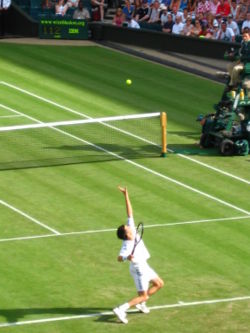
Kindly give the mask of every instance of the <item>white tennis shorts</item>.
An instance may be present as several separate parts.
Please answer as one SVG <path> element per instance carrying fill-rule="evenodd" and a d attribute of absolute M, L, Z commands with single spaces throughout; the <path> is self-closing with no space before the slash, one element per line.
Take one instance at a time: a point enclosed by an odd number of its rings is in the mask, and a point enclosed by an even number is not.
<path fill-rule="evenodd" d="M 133 278 L 138 292 L 142 291 L 146 291 L 148 290 L 150 281 L 151 281 L 158 277 L 157 273 L 149 266 L 147 262 L 139 263 L 141 264 L 136 264 L 131 262 L 130 267 L 130 274 L 131 274 Z"/>

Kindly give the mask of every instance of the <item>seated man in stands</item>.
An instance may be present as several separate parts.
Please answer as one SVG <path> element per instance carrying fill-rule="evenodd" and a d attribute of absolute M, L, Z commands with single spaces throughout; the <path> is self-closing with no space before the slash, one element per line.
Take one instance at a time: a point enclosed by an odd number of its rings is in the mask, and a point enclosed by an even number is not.
<path fill-rule="evenodd" d="M 243 21 L 241 31 L 242 29 L 242 33 L 246 27 L 247 28 L 250 30 L 250 12 L 248 12 L 246 16 L 246 19 Z"/>
<path fill-rule="evenodd" d="M 184 23 L 182 21 L 182 16 L 178 14 L 177 13 L 175 20 L 175 24 L 173 25 L 172 32 L 174 34 L 181 34 L 184 27 Z"/>
<path fill-rule="evenodd" d="M 83 2 L 80 0 L 78 6 L 78 8 L 74 11 L 73 18 L 73 19 L 90 20 L 90 14 L 88 10 L 88 9 L 83 7 Z"/>
<path fill-rule="evenodd" d="M 234 32 L 231 28 L 227 27 L 227 21 L 225 20 L 223 20 L 221 24 L 221 28 L 218 31 L 216 37 L 217 40 L 221 40 L 231 42 L 235 42 L 235 36 Z"/>
<path fill-rule="evenodd" d="M 135 20 L 138 22 L 147 22 L 149 19 L 150 12 L 150 8 L 148 4 L 148 0 L 142 0 L 142 4 L 140 8 L 136 11 L 135 16 Z"/>
<path fill-rule="evenodd" d="M 250 62 L 250 37 L 249 32 L 244 32 L 242 36 L 243 39 L 241 47 L 239 51 L 239 55 L 237 56 L 240 58 L 231 64 L 230 64 L 228 68 L 230 77 L 229 88 L 234 89 L 232 88 L 236 87 L 239 82 L 240 78 L 240 75 L 244 67 L 244 63 Z"/>
<path fill-rule="evenodd" d="M 136 29 L 140 29 L 140 26 L 132 16 L 128 15 L 126 18 L 127 23 L 127 27 L 130 28 Z"/>
<path fill-rule="evenodd" d="M 151 11 L 149 18 L 148 23 L 160 23 L 160 4 L 158 0 L 155 0 L 153 3 Z"/>
<path fill-rule="evenodd" d="M 172 33 L 172 29 L 174 24 L 172 14 L 169 12 L 167 16 L 168 18 L 167 22 L 163 25 L 162 31 L 166 33 Z"/>

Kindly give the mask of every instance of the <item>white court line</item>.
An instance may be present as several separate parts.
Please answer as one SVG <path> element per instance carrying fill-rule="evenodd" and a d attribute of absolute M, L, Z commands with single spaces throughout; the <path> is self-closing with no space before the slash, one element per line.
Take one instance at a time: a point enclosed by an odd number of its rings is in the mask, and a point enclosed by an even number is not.
<path fill-rule="evenodd" d="M 0 204 L 14 211 L 20 215 L 21 215 L 26 218 L 42 227 L 50 231 L 54 234 L 59 235 L 60 233 L 54 229 L 53 229 L 41 222 L 27 214 L 13 206 L 4 201 L 0 199 Z"/>
<path fill-rule="evenodd" d="M 78 115 L 82 117 L 84 117 L 88 119 L 92 118 L 83 113 L 81 113 L 70 108 L 45 98 L 30 92 L 15 85 L 2 81 L 0 81 L 0 83 L 11 88 L 33 97 L 40 100 L 57 107 Z M 201 162 L 188 156 L 178 153 L 175 154 L 178 156 L 184 158 L 190 161 L 198 164 L 202 166 L 210 169 L 214 171 L 222 174 L 226 176 L 230 177 L 247 184 L 250 185 L 250 181 L 217 168 L 207 164 L 203 162 Z M 174 150 L 168 149 L 171 152 L 175 153 Z"/>
<path fill-rule="evenodd" d="M 21 241 L 37 239 L 44 238 L 58 237 L 65 236 L 72 236 L 76 235 L 95 234 L 100 233 L 115 232 L 117 228 L 110 228 L 108 229 L 101 229 L 89 230 L 81 231 L 69 232 L 57 234 L 40 235 L 32 236 L 27 236 L 11 238 L 0 239 L 0 243 L 3 242 Z M 221 218 L 213 219 L 207 219 L 190 221 L 176 222 L 160 224 L 148 225 L 144 225 L 144 227 L 148 229 L 152 228 L 171 227 L 182 225 L 189 225 L 205 223 L 209 223 L 233 221 L 237 220 L 248 219 L 250 218 L 250 216 L 240 216 L 236 217 Z"/>
<path fill-rule="evenodd" d="M 105 312 L 101 312 L 93 313 L 78 315 L 67 316 L 47 318 L 30 320 L 14 322 L 4 323 L 0 324 L 0 328 L 15 326 L 32 325 L 36 324 L 40 324 L 52 322 L 64 321 L 84 319 L 96 317 L 109 316 L 114 316 L 114 313 L 111 311 L 107 311 Z M 228 303 L 235 302 L 246 301 L 250 300 L 250 296 L 240 296 L 238 297 L 227 298 L 221 299 L 205 300 L 201 301 L 185 302 L 179 301 L 178 303 L 161 305 L 149 307 L 150 310 L 157 310 L 177 308 L 195 306 L 210 305 L 222 303 Z M 135 313 L 140 312 L 136 309 L 126 311 L 129 313 Z M 45 311 L 46 313 L 46 308 Z"/>
<path fill-rule="evenodd" d="M 0 118 L 12 118 L 23 117 L 20 115 L 8 115 L 4 116 L 0 116 Z"/>
<path fill-rule="evenodd" d="M 143 165 L 133 161 L 125 158 L 100 146 L 94 144 L 69 133 L 58 128 L 50 127 L 54 130 L 60 133 L 70 137 L 76 140 L 86 144 L 96 149 L 104 152 L 119 159 L 145 171 L 161 178 L 168 181 L 185 188 L 200 195 L 210 199 L 219 203 L 223 205 L 231 208 L 247 215 L 250 215 L 250 212 L 227 202 L 214 196 L 190 186 L 175 179 L 158 172 Z M 8 110 L 15 112 L 15 113 L 22 114 L 27 117 L 27 118 L 39 123 L 43 123 L 41 121 L 33 117 L 28 116 L 21 112 L 15 110 L 0 103 L 0 106 L 4 107 Z"/>

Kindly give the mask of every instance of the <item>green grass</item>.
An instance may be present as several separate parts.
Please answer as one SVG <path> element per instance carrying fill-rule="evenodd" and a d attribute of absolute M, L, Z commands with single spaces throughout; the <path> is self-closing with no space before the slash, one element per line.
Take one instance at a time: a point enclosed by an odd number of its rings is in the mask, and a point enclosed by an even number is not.
<path fill-rule="evenodd" d="M 41 152 L 28 140 L 20 151 L 20 137 L 10 136 L 7 150 L 3 154 L 3 143 L 8 139 L 1 132 L 0 187 L 0 275 L 0 332 L 36 333 L 101 332 L 174 332 L 248 332 L 250 325 L 250 300 L 165 308 L 151 311 L 150 315 L 129 314 L 129 325 L 120 325 L 112 315 L 99 315 L 87 318 L 55 321 L 2 328 L 1 324 L 106 312 L 136 294 L 127 263 L 119 264 L 116 259 L 121 243 L 116 238 L 115 231 L 84 233 L 91 230 L 114 229 L 126 220 L 124 199 L 117 189 L 118 184 L 128 185 L 136 222 L 143 220 L 149 228 L 145 230 L 145 242 L 151 254 L 150 264 L 165 281 L 165 287 L 148 302 L 149 306 L 168 305 L 186 302 L 226 299 L 249 295 L 250 218 L 241 219 L 249 210 L 249 182 L 250 156 L 223 158 L 214 150 L 200 150 L 196 144 L 201 131 L 195 120 L 197 114 L 212 112 L 212 107 L 220 98 L 223 87 L 216 83 L 99 47 L 68 47 L 0 44 L 0 126 L 34 123 L 34 119 L 47 122 L 74 119 L 86 116 L 93 117 L 166 111 L 168 115 L 168 144 L 175 152 L 162 159 L 148 148 L 135 146 L 132 140 L 110 144 L 101 141 L 105 135 L 101 132 L 90 133 L 90 139 L 107 149 L 129 160 L 123 160 L 89 147 L 64 136 L 58 137 L 56 145 L 62 148 L 50 151 L 46 161 L 40 156 Z M 1 83 L 3 81 L 59 104 L 57 106 Z M 196 163 L 198 161 L 238 177 L 234 178 Z M 30 117 L 2 118 L 13 114 L 13 109 Z M 54 236 L 52 231 L 35 222 L 40 222 L 64 235 Z M 17 156 L 13 164 L 6 166 L 7 156 Z M 49 136 L 36 138 L 36 145 L 40 140 L 49 145 Z M 213 220 L 209 222 L 190 224 L 174 224 L 202 220 Z M 12 238 L 46 236 L 42 238 L 16 240 Z M 130 87 L 124 83 L 128 77 L 134 82 Z M 75 131 L 76 136 L 84 135 L 79 131 Z"/>

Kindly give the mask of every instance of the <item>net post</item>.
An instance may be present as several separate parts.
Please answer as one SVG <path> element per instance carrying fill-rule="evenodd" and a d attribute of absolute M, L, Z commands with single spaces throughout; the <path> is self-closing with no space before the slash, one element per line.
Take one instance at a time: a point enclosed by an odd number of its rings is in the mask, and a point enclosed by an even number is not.
<path fill-rule="evenodd" d="M 161 128 L 162 144 L 162 150 L 161 157 L 166 157 L 167 153 L 167 116 L 166 112 L 162 112 L 161 115 Z"/>

